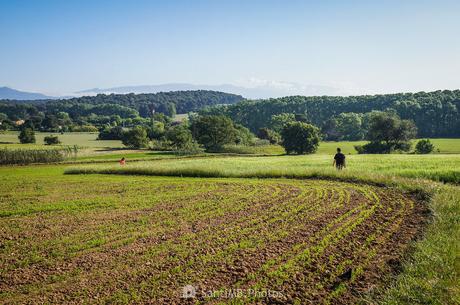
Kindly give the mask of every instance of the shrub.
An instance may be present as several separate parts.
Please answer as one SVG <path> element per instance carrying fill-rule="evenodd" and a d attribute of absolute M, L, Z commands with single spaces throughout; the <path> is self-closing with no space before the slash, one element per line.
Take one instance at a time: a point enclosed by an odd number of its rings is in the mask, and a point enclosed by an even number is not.
<path fill-rule="evenodd" d="M 100 131 L 100 132 L 97 139 L 100 140 L 122 140 L 123 134 L 123 128 L 120 126 L 117 126 L 113 127 L 106 127 Z"/>
<path fill-rule="evenodd" d="M 181 155 L 190 155 L 199 154 L 204 152 L 204 149 L 195 141 L 191 141 L 193 142 L 188 142 L 181 146 L 173 149 L 174 153 Z"/>
<path fill-rule="evenodd" d="M 254 142 L 254 135 L 245 127 L 239 124 L 235 124 L 234 126 L 236 131 L 236 135 L 235 144 L 242 145 L 252 145 Z"/>
<path fill-rule="evenodd" d="M 56 145 L 61 143 L 58 137 L 59 136 L 55 136 L 52 135 L 44 137 L 44 141 L 45 145 Z"/>
<path fill-rule="evenodd" d="M 146 130 L 142 127 L 141 126 L 137 126 L 127 131 L 124 131 L 122 137 L 122 141 L 125 146 L 138 149 L 139 148 L 144 148 L 148 146 L 148 142 L 147 134 Z"/>
<path fill-rule="evenodd" d="M 403 143 L 399 143 L 393 146 L 393 151 L 402 152 L 407 152 L 411 150 L 412 144 L 411 142 L 401 142 Z"/>
<path fill-rule="evenodd" d="M 434 151 L 435 147 L 431 142 L 429 139 L 422 139 L 418 141 L 415 147 L 415 152 L 418 154 L 428 154 Z"/>
<path fill-rule="evenodd" d="M 391 151 L 391 147 L 383 143 L 379 142 L 371 142 L 364 145 L 355 145 L 354 147 L 358 154 L 371 154 L 390 153 Z"/>
<path fill-rule="evenodd" d="M 286 124 L 281 133 L 282 141 L 282 145 L 285 149 L 288 154 L 292 153 L 303 154 L 310 153 L 314 153 L 317 149 L 320 141 L 319 130 L 318 128 L 312 125 L 302 122 L 297 121 Z"/>
<path fill-rule="evenodd" d="M 165 151 L 172 150 L 172 143 L 166 139 L 158 140 L 153 139 L 151 142 L 150 149 L 154 150 L 155 151 Z"/>
<path fill-rule="evenodd" d="M 358 145 L 354 146 L 355 150 L 360 154 L 386 154 L 391 153 L 397 151 L 401 151 L 405 152 L 409 151 L 411 147 L 411 143 L 409 142 L 404 142 L 393 144 L 388 144 L 384 142 L 370 142 L 364 145 Z"/>
<path fill-rule="evenodd" d="M 73 126 L 71 129 L 72 132 L 97 132 L 99 131 L 98 128 L 92 125 L 82 125 L 78 126 Z"/>
<path fill-rule="evenodd" d="M 31 128 L 26 128 L 22 129 L 18 137 L 21 143 L 23 144 L 30 143 L 34 143 L 36 142 L 35 133 Z"/>
<path fill-rule="evenodd" d="M 148 132 L 148 136 L 151 140 L 155 139 L 157 140 L 161 140 L 165 135 L 165 124 L 162 122 L 158 121 L 154 121 L 152 125 L 152 126 L 149 127 Z"/>
<path fill-rule="evenodd" d="M 268 140 L 270 144 L 277 144 L 281 142 L 281 138 L 280 134 L 268 128 L 260 128 L 257 134 L 258 138 L 264 140 Z"/>

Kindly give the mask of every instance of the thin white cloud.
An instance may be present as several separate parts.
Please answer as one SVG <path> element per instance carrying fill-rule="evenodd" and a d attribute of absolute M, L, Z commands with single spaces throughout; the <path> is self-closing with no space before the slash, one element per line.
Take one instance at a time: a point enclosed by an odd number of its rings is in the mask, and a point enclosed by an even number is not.
<path fill-rule="evenodd" d="M 309 96 L 316 95 L 354 95 L 371 94 L 370 90 L 357 86 L 349 82 L 339 82 L 324 84 L 306 84 L 274 80 L 263 79 L 254 77 L 251 77 L 247 79 L 241 79 L 235 82 L 235 85 L 247 88 L 263 90 L 273 93 L 273 97 L 291 95 L 305 95 Z"/>

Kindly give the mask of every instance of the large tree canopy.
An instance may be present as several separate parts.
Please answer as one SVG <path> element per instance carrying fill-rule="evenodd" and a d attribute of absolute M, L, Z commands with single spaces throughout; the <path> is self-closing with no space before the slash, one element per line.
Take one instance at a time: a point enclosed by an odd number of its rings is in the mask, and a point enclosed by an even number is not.
<path fill-rule="evenodd" d="M 281 131 L 282 145 L 285 149 L 288 154 L 292 153 L 303 154 L 315 153 L 320 143 L 319 129 L 312 125 L 302 122 L 296 121 L 294 122 L 290 122 L 285 125 Z"/>
<path fill-rule="evenodd" d="M 411 147 L 410 139 L 414 139 L 417 133 L 417 129 L 413 122 L 409 120 L 401 120 L 398 115 L 392 112 L 379 112 L 372 115 L 369 120 L 369 126 L 367 138 L 371 142 L 362 146 L 354 146 L 359 153 L 389 153 L 396 150 L 409 151 Z"/>
<path fill-rule="evenodd" d="M 412 121 L 406 120 L 401 120 L 396 114 L 390 113 L 383 113 L 383 112 L 374 115 L 371 120 L 370 123 L 367 139 L 373 142 L 383 142 L 388 145 L 401 143 L 402 142 L 406 142 L 414 138 L 417 134 L 417 130 L 415 126 Z"/>
<path fill-rule="evenodd" d="M 235 143 L 237 138 L 238 132 L 233 123 L 228 117 L 222 116 L 201 116 L 192 120 L 191 125 L 191 130 L 194 138 L 201 144 L 209 151 L 217 151 L 221 150 L 224 145 L 228 144 Z"/>

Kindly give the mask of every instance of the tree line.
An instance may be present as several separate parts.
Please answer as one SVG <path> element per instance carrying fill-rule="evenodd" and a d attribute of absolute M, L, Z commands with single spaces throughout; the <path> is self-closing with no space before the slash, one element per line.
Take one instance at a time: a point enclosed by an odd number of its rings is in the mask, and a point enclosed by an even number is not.
<path fill-rule="evenodd" d="M 276 129 L 276 116 L 282 114 L 293 115 L 304 119 L 308 122 L 320 128 L 324 139 L 329 140 L 358 140 L 365 139 L 368 133 L 369 121 L 372 116 L 372 112 L 390 112 L 398 115 L 401 119 L 413 121 L 418 131 L 417 137 L 460 137 L 460 90 L 443 90 L 443 91 L 373 95 L 343 97 L 337 96 L 317 96 L 313 97 L 295 96 L 262 100 L 247 100 L 231 105 L 222 105 L 209 107 L 201 111 L 202 114 L 222 114 L 228 116 L 237 123 L 244 125 L 253 132 L 257 132 L 262 128 Z"/>
<path fill-rule="evenodd" d="M 105 125 L 116 125 L 132 126 L 139 125 L 152 116 L 153 111 L 169 116 L 173 116 L 177 113 L 195 112 L 207 106 L 223 104 L 232 104 L 243 100 L 242 96 L 213 91 L 198 90 L 194 91 L 162 92 L 154 94 L 99 94 L 95 96 L 87 96 L 76 98 L 56 100 L 24 101 L 0 100 L 0 129 L 14 129 L 17 121 L 24 120 L 30 128 L 37 130 L 54 131 L 64 130 L 69 131 L 96 131 Z"/>

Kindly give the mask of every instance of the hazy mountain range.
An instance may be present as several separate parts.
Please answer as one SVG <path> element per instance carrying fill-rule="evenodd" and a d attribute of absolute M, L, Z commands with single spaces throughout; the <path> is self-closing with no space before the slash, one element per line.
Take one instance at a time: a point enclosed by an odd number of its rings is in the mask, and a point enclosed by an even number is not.
<path fill-rule="evenodd" d="M 39 93 L 35 93 L 16 90 L 8 87 L 0 87 L 0 99 L 29 100 L 67 98 L 78 96 L 102 94 L 122 94 L 133 93 L 137 94 L 144 93 L 153 93 L 174 91 L 195 90 L 209 90 L 235 94 L 251 99 L 272 98 L 296 95 L 312 96 L 329 95 L 337 96 L 338 95 L 349 95 L 350 93 L 343 89 L 330 86 L 312 85 L 305 85 L 293 83 L 257 80 L 247 87 L 230 84 L 214 85 L 200 85 L 184 83 L 173 83 L 154 85 L 144 85 L 124 86 L 108 88 L 96 88 L 83 90 L 72 93 L 65 96 L 55 97 L 49 96 Z"/>
<path fill-rule="evenodd" d="M 54 99 L 55 97 L 46 96 L 46 95 L 39 93 L 28 92 L 16 90 L 8 87 L 0 87 L 0 99 L 24 100 L 31 100 L 50 99 Z"/>
<path fill-rule="evenodd" d="M 239 86 L 230 84 L 214 85 L 200 85 L 184 83 L 175 83 L 155 85 L 126 86 L 107 88 L 96 88 L 75 92 L 80 95 L 90 95 L 102 93 L 108 94 L 113 93 L 123 94 L 128 93 L 151 93 L 188 90 L 209 90 L 235 94 L 240 95 L 246 98 L 254 99 L 286 96 L 293 95 L 305 95 L 309 96 L 326 95 L 347 95 L 347 92 L 338 88 L 328 86 L 302 85 L 293 83 L 269 82 L 259 84 L 249 87 Z"/>

